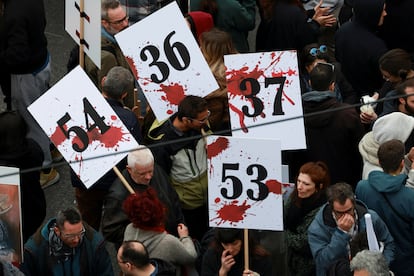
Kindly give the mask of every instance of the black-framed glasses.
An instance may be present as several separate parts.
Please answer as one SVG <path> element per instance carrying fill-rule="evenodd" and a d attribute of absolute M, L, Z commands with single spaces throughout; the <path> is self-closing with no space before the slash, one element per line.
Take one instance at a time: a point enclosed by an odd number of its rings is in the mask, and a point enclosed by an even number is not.
<path fill-rule="evenodd" d="M 348 210 L 342 211 L 333 210 L 333 212 L 337 218 L 339 218 L 346 214 L 348 214 L 353 215 L 354 213 L 354 207 L 349 208 Z"/>
<path fill-rule="evenodd" d="M 211 113 L 208 109 L 207 113 L 208 112 L 206 117 L 200 120 L 194 118 L 190 118 L 190 120 L 195 121 L 201 124 L 205 123 L 207 121 L 211 114 Z"/>
<path fill-rule="evenodd" d="M 317 62 L 316 66 L 319 65 L 325 66 L 329 66 L 331 68 L 331 72 L 335 72 L 335 65 L 331 63 L 323 62 Z"/>
<path fill-rule="evenodd" d="M 126 15 L 125 17 L 119 20 L 113 21 L 111 21 L 107 20 L 107 22 L 111 24 L 118 25 L 122 24 L 124 21 L 128 21 L 129 19 L 130 18 Z"/>
<path fill-rule="evenodd" d="M 309 52 L 312 56 L 316 57 L 318 54 L 322 53 L 326 53 L 327 51 L 328 50 L 326 45 L 322 45 L 318 48 L 314 47 L 315 48 L 311 48 Z"/>
<path fill-rule="evenodd" d="M 74 234 L 65 234 L 62 230 L 61 233 L 62 233 L 61 236 L 65 239 L 73 241 L 74 240 L 77 238 L 82 239 L 82 238 L 85 234 L 86 231 L 85 228 L 82 228 L 81 232 Z"/>

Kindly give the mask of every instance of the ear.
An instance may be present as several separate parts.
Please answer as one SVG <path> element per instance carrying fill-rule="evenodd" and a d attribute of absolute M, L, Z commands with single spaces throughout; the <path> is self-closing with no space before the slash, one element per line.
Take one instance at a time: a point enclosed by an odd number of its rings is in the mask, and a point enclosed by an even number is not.
<path fill-rule="evenodd" d="M 329 90 L 333 92 L 335 88 L 335 82 L 333 81 L 329 86 Z"/>
<path fill-rule="evenodd" d="M 101 24 L 106 30 L 109 26 L 109 23 L 105 20 L 101 20 Z"/>
<path fill-rule="evenodd" d="M 128 92 L 126 92 L 122 94 L 121 99 L 123 99 L 127 96 Z"/>
<path fill-rule="evenodd" d="M 58 227 L 56 225 L 53 229 L 56 235 L 60 235 L 60 231 Z"/>
<path fill-rule="evenodd" d="M 101 81 L 101 87 L 103 87 L 106 79 L 106 76 L 104 76 Z"/>
<path fill-rule="evenodd" d="M 400 98 L 398 99 L 400 104 L 405 104 L 406 102 L 405 98 Z"/>

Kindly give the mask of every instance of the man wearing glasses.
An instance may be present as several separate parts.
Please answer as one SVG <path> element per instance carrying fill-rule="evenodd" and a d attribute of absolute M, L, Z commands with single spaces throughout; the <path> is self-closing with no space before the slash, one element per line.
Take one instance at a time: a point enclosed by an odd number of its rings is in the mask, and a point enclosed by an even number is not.
<path fill-rule="evenodd" d="M 374 231 L 378 241 L 383 249 L 383 253 L 389 265 L 394 258 L 395 250 L 394 241 L 386 225 L 374 211 L 368 209 L 363 202 L 356 200 L 351 185 L 342 182 L 334 185 L 327 189 L 327 193 L 328 203 L 322 206 L 316 215 L 308 230 L 308 240 L 316 266 L 317 275 L 326 275 L 330 270 L 346 265 L 349 272 L 349 262 L 355 253 L 364 249 L 368 248 L 366 240 L 362 238 L 360 244 L 355 244 L 356 240 L 366 236 L 366 226 L 364 216 L 367 213 L 371 214 Z"/>
<path fill-rule="evenodd" d="M 106 76 L 110 69 L 116 66 L 121 66 L 129 70 L 131 70 L 114 36 L 121 31 L 128 27 L 129 19 L 124 8 L 123 8 L 118 0 L 102 0 L 101 5 L 101 68 L 98 69 L 91 59 L 86 56 L 85 59 L 85 70 L 89 76 L 94 82 L 97 87 L 101 90 L 101 79 Z M 134 101 L 134 94 L 135 81 L 133 80 L 127 90 L 127 95 L 123 103 L 131 109 L 135 104 Z"/>
<path fill-rule="evenodd" d="M 82 221 L 79 211 L 73 208 L 69 208 L 65 210 L 59 211 L 56 217 L 50 220 L 31 237 L 26 243 L 24 249 L 24 262 L 20 269 L 27 275 L 114 275 L 110 258 L 105 246 L 105 242 L 101 234 Z"/>
<path fill-rule="evenodd" d="M 178 107 L 178 111 L 169 118 L 161 122 L 155 120 L 144 140 L 147 144 L 157 144 L 150 148 L 153 151 L 156 163 L 164 169 L 170 177 L 172 186 L 174 187 L 179 197 L 184 217 L 192 236 L 200 240 L 208 228 L 207 189 L 207 161 L 206 144 L 201 135 L 204 131 L 209 131 L 208 120 L 210 112 L 207 108 L 207 101 L 199 96 L 188 95 L 180 103 Z"/>

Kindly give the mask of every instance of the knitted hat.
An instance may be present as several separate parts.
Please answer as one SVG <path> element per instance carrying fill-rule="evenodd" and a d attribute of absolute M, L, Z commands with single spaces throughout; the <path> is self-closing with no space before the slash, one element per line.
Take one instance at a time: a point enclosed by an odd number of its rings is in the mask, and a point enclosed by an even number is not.
<path fill-rule="evenodd" d="M 199 11 L 192 11 L 194 12 L 189 12 L 186 17 L 190 25 L 192 33 L 198 42 L 200 35 L 204 32 L 211 30 L 214 26 L 213 18 L 211 14 L 205 12 Z"/>
<path fill-rule="evenodd" d="M 375 141 L 381 144 L 392 139 L 398 139 L 404 143 L 408 138 L 414 129 L 414 118 L 401 112 L 393 112 L 377 119 L 373 126 L 372 130 Z"/>

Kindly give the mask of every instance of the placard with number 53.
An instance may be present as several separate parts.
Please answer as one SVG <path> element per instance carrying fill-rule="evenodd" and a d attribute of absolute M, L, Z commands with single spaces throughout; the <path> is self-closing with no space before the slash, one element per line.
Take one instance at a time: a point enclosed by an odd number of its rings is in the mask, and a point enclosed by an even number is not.
<path fill-rule="evenodd" d="M 138 144 L 111 107 L 94 85 L 82 68 L 78 66 L 68 74 L 27 108 L 66 160 L 70 162 L 70 166 L 88 188 L 127 155 L 128 151 L 137 148 Z"/>
<path fill-rule="evenodd" d="M 223 227 L 274 230 L 283 230 L 283 219 L 282 174 L 280 141 L 267 139 L 240 138 L 221 136 L 207 136 L 208 174 L 209 221 L 211 227 Z"/>

